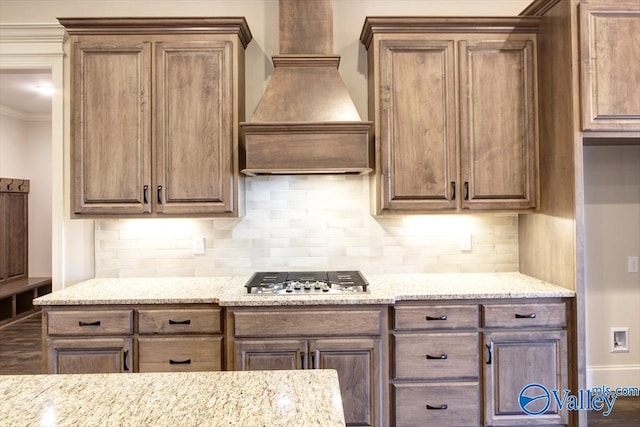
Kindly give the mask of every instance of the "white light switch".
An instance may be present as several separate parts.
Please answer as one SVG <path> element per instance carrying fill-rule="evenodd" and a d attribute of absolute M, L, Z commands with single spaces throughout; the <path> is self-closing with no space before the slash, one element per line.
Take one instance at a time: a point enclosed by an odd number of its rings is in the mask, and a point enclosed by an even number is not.
<path fill-rule="evenodd" d="M 638 273 L 639 271 L 639 257 L 637 256 L 629 256 L 628 259 L 628 272 L 631 273 Z"/>
<path fill-rule="evenodd" d="M 204 255 L 205 251 L 205 238 L 203 237 L 195 237 L 193 240 L 193 254 L 196 255 Z"/>

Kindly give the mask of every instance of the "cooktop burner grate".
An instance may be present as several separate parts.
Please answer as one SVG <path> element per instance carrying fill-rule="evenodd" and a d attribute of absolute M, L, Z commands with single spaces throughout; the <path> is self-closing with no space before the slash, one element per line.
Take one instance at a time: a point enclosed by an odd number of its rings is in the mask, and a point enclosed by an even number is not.
<path fill-rule="evenodd" d="M 296 271 L 292 272 L 256 272 L 245 285 L 248 294 L 272 295 L 276 294 L 289 295 L 328 294 L 363 293 L 368 293 L 368 283 L 360 271 Z"/>

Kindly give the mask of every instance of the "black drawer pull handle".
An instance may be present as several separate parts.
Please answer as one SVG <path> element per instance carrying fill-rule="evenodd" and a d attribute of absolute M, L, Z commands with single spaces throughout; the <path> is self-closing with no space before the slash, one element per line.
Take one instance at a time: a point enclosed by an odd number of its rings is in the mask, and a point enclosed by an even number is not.
<path fill-rule="evenodd" d="M 187 365 L 191 364 L 191 359 L 187 359 L 182 361 L 177 361 L 170 359 L 169 361 L 170 365 Z"/>
<path fill-rule="evenodd" d="M 127 365 L 127 360 L 129 355 L 129 351 L 127 350 L 125 350 L 123 354 L 123 370 L 125 371 L 129 371 L 128 364 Z"/>
<path fill-rule="evenodd" d="M 515 316 L 516 319 L 523 319 L 525 318 L 532 319 L 536 318 L 536 313 L 522 314 L 520 314 L 516 313 Z"/>
<path fill-rule="evenodd" d="M 172 325 L 190 325 L 191 323 L 190 319 L 182 321 L 179 321 L 169 320 L 169 324 Z"/>
<path fill-rule="evenodd" d="M 437 405 L 439 406 L 434 406 L 427 404 L 426 407 L 427 410 L 445 410 L 449 407 L 448 406 L 447 404 Z"/>
<path fill-rule="evenodd" d="M 99 326 L 101 325 L 101 321 L 89 322 L 87 322 L 79 321 L 79 326 L 83 327 L 86 326 Z"/>
<path fill-rule="evenodd" d="M 428 316 L 427 314 L 426 319 L 428 321 L 434 321 L 438 320 L 443 321 L 447 320 L 447 316 L 446 315 L 438 316 Z"/>
<path fill-rule="evenodd" d="M 436 356 L 431 355 L 427 354 L 426 357 L 427 360 L 445 360 L 449 357 L 448 356 L 447 354 L 443 354 Z"/>

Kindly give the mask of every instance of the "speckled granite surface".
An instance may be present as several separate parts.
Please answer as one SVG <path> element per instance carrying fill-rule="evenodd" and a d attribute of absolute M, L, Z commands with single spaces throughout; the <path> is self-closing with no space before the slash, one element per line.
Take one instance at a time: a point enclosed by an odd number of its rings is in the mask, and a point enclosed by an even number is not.
<path fill-rule="evenodd" d="M 34 305 L 142 304 L 217 303 L 223 306 L 265 306 L 310 305 L 379 304 L 392 304 L 397 301 L 414 300 L 476 299 L 574 297 L 575 292 L 519 273 L 479 273 L 369 275 L 363 272 L 370 285 L 369 294 L 323 295 L 252 296 L 247 294 L 244 285 L 250 276 L 227 277 L 92 279 L 36 299 Z"/>
<path fill-rule="evenodd" d="M 127 374 L 38 375 L 0 376 L 0 426 L 10 426 L 189 426 L 345 426 L 337 373 L 333 370 L 297 370 L 289 371 L 216 372 Z"/>

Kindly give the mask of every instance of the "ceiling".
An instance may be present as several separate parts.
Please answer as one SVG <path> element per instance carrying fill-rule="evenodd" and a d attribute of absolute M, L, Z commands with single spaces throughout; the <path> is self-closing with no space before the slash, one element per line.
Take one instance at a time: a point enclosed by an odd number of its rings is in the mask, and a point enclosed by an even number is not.
<path fill-rule="evenodd" d="M 36 88 L 39 85 L 47 84 L 51 86 L 52 82 L 51 74 L 40 70 L 0 70 L 0 107 L 7 107 L 20 113 L 25 116 L 44 115 L 51 113 L 51 97 L 40 94 Z"/>

